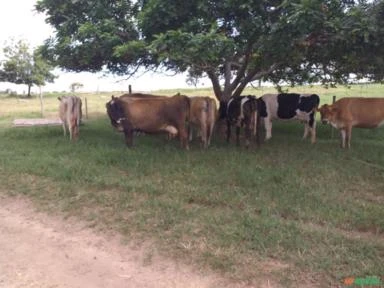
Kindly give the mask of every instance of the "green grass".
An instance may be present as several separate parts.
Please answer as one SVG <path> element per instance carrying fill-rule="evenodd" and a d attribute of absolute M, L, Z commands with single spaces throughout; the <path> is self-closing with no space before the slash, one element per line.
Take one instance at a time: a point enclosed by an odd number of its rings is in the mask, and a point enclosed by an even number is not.
<path fill-rule="evenodd" d="M 297 122 L 274 122 L 273 138 L 259 149 L 254 147 L 248 150 L 225 143 L 222 136 L 216 134 L 212 146 L 206 151 L 200 150 L 198 143 L 193 143 L 190 152 L 180 150 L 178 141 L 166 141 L 164 135 L 136 137 L 134 149 L 126 149 L 122 135 L 113 131 L 105 114 L 104 104 L 110 96 L 106 95 L 88 95 L 90 118 L 80 129 L 80 139 L 76 144 L 63 137 L 61 127 L 10 128 L 9 122 L 15 117 L 33 117 L 40 109 L 37 103 L 34 109 L 26 109 L 23 103 L 5 108 L 13 99 L 1 99 L 0 124 L 0 183 L 9 195 L 24 195 L 33 199 L 43 209 L 50 211 L 62 211 L 67 216 L 75 216 L 87 221 L 90 226 L 100 229 L 117 231 L 129 239 L 151 239 L 166 254 L 218 271 L 238 280 L 255 281 L 266 276 L 287 286 L 296 287 L 308 281 L 314 286 L 327 287 L 338 285 L 345 277 L 384 276 L 384 129 L 364 130 L 354 129 L 351 150 L 340 150 L 337 132 L 331 139 L 331 128 L 318 124 L 318 142 L 314 145 L 302 140 L 303 126 Z M 331 100 L 332 95 L 344 95 L 345 91 L 331 90 L 326 94 L 320 87 L 296 89 L 319 93 L 323 99 Z M 364 86 L 370 96 L 380 96 L 384 87 L 379 85 Z M 54 115 L 57 99 L 48 97 L 46 107 Z M 199 94 L 203 91 L 185 91 L 189 95 Z M 174 91 L 162 92 L 170 96 Z"/>

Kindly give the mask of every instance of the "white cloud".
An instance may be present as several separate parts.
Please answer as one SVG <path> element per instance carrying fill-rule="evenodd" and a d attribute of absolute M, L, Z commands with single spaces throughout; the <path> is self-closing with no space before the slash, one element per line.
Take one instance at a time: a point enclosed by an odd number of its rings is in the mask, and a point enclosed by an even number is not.
<path fill-rule="evenodd" d="M 159 73 L 146 73 L 143 75 L 139 75 L 128 80 L 120 81 L 125 78 L 111 76 L 103 77 L 101 73 L 70 73 L 57 70 L 55 74 L 60 77 L 52 84 L 47 84 L 44 88 L 45 91 L 68 91 L 71 83 L 78 82 L 84 84 L 83 91 L 127 91 L 129 83 L 134 91 L 147 91 L 161 89 L 180 88 L 191 87 L 186 84 L 186 75 L 166 76 Z M 0 36 L 0 49 L 4 46 L 5 41 L 9 41 L 12 38 L 16 40 L 22 39 L 27 41 L 33 47 L 40 45 L 53 33 L 53 29 L 49 25 L 45 23 L 45 15 L 35 12 L 34 7 L 36 0 L 10 0 L 2 2 L 2 6 L 0 10 L 0 25 L 1 29 Z M 8 83 L 0 83 L 0 90 L 10 89 L 15 90 L 21 93 L 28 88 L 24 85 L 16 85 Z M 209 81 L 201 82 L 206 86 L 210 86 Z M 3 58 L 1 54 L 0 52 L 0 58 Z"/>

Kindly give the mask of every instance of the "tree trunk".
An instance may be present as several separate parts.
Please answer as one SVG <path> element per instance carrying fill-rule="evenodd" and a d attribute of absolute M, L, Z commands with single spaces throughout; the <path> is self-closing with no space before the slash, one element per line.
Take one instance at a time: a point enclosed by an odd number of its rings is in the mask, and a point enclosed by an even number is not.
<path fill-rule="evenodd" d="M 225 90 L 227 91 L 223 91 L 220 101 L 228 102 L 228 101 L 232 96 L 232 91 L 230 90 Z"/>
<path fill-rule="evenodd" d="M 232 91 L 233 91 L 230 87 L 230 83 L 226 83 L 225 88 L 226 89 L 222 89 L 222 88 L 220 85 L 219 79 L 215 73 L 211 71 L 208 71 L 206 72 L 212 83 L 214 93 L 218 101 L 222 101 L 227 102 L 230 98 L 232 95 Z"/>
<path fill-rule="evenodd" d="M 30 98 L 31 96 L 31 89 L 32 85 L 30 84 L 28 84 L 28 92 L 27 97 Z"/>

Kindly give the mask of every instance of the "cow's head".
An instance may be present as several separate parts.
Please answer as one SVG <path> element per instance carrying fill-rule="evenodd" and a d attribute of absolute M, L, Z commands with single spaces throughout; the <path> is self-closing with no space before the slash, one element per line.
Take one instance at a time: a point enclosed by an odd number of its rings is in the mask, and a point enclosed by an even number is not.
<path fill-rule="evenodd" d="M 333 121 L 332 120 L 337 112 L 337 108 L 332 106 L 333 105 L 324 104 L 317 110 L 319 111 L 321 116 L 321 120 L 323 124 L 328 124 Z"/>
<path fill-rule="evenodd" d="M 112 96 L 112 99 L 108 102 L 106 104 L 106 110 L 111 122 L 111 125 L 116 128 L 120 132 L 124 130 L 121 123 L 122 119 L 125 119 L 125 115 L 121 100 L 116 97 Z"/>

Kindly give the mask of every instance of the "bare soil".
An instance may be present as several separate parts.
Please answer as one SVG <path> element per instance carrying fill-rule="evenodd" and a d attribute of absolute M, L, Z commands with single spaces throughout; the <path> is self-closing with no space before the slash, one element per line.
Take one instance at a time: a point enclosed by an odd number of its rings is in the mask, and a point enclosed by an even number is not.
<path fill-rule="evenodd" d="M 40 287 L 44 288 L 79 287 L 125 287 L 154 287 L 158 288 L 189 287 L 273 287 L 267 278 L 256 286 L 250 286 L 243 283 L 234 283 L 216 274 L 206 271 L 199 271 L 174 259 L 165 259 L 157 254 L 151 245 L 143 245 L 133 244 L 123 245 L 117 236 L 109 236 L 95 232 L 76 219 L 65 219 L 36 211 L 32 204 L 25 199 L 4 197 L 0 196 L 0 287 L 8 288 L 19 287 Z"/>

